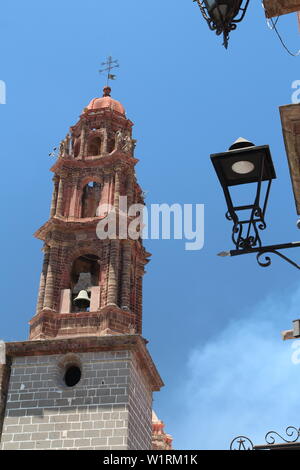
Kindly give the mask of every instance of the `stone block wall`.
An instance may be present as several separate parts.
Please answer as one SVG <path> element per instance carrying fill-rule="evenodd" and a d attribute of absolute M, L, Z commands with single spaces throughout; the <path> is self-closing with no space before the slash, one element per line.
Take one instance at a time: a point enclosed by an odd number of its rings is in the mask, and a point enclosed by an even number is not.
<path fill-rule="evenodd" d="M 75 387 L 68 387 L 63 383 L 61 363 L 66 360 L 66 355 L 57 354 L 53 355 L 18 357 L 13 358 L 3 429 L 0 446 L 0 450 L 19 449 L 91 449 L 108 450 L 151 449 L 151 421 L 152 393 L 132 351 L 121 351 L 103 352 L 85 352 L 73 355 L 81 365 L 82 375 L 80 382 Z"/>
<path fill-rule="evenodd" d="M 1 441 L 1 437 L 5 412 L 7 398 L 10 373 L 10 361 L 5 364 L 0 364 L 0 439 Z"/>
<path fill-rule="evenodd" d="M 137 361 L 133 358 L 131 369 L 131 379 L 129 383 L 128 406 L 128 445 L 130 449 L 150 449 L 152 448 L 152 394 L 144 380 L 140 380 L 143 378 L 143 373 Z M 150 422 L 151 426 L 149 427 Z"/>

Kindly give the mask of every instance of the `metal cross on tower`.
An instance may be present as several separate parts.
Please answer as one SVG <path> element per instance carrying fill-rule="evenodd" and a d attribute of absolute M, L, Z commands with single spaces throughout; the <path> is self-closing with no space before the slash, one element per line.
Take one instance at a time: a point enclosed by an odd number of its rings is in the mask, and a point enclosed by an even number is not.
<path fill-rule="evenodd" d="M 106 62 L 102 62 L 101 65 L 106 67 L 98 71 L 101 74 L 107 72 L 107 87 L 109 83 L 109 80 L 115 80 L 117 75 L 111 74 L 111 72 L 114 68 L 118 68 L 119 66 L 118 60 L 113 60 L 113 59 L 110 55 L 108 58 L 107 56 Z"/>

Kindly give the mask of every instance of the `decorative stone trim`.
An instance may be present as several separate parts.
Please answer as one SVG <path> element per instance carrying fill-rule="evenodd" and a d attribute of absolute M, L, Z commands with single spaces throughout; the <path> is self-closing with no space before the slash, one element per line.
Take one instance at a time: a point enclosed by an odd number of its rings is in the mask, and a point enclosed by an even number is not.
<path fill-rule="evenodd" d="M 127 334 L 131 332 L 136 322 L 136 315 L 128 311 L 123 310 L 117 306 L 109 305 L 96 312 L 62 313 L 55 312 L 52 310 L 42 310 L 38 315 L 34 316 L 30 322 L 30 339 L 38 339 L 74 336 L 82 334 L 85 335 L 101 335 L 106 329 L 110 330 L 111 334 L 118 334 L 122 333 Z"/>

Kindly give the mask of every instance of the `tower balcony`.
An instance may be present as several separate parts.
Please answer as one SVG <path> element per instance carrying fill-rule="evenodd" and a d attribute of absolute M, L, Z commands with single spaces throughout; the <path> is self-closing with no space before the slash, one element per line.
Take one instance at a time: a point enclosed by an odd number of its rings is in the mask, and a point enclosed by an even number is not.
<path fill-rule="evenodd" d="M 133 334 L 138 333 L 136 326 L 136 315 L 119 307 L 113 305 L 109 305 L 95 312 L 58 313 L 54 311 L 44 309 L 30 321 L 30 340 L 71 337 L 92 336 L 100 336 L 120 334 Z"/>

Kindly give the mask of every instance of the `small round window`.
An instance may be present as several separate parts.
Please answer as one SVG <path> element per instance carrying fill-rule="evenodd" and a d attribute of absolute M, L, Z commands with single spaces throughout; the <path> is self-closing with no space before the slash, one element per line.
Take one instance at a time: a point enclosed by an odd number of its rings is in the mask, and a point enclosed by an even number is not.
<path fill-rule="evenodd" d="M 70 366 L 68 366 L 65 372 L 64 377 L 64 381 L 67 387 L 72 387 L 78 384 L 81 378 L 81 370 L 78 366 L 74 365 Z"/>

